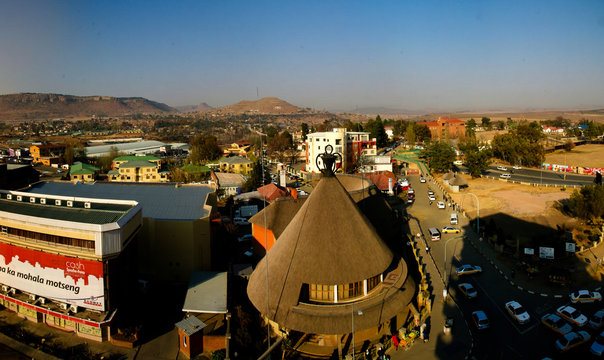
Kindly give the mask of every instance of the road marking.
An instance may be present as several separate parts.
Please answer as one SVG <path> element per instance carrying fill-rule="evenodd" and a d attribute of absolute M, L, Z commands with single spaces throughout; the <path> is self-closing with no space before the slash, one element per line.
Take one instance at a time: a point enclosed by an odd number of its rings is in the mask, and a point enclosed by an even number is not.
<path fill-rule="evenodd" d="M 563 298 L 563 295 L 554 295 L 554 298 Z"/>
<path fill-rule="evenodd" d="M 517 286 L 518 290 L 523 290 L 523 287 L 519 286 Z"/>
<path fill-rule="evenodd" d="M 549 296 L 549 295 L 545 293 L 543 293 L 539 294 L 543 297 L 545 297 Z"/>
<path fill-rule="evenodd" d="M 535 292 L 531 290 L 528 290 L 528 293 L 533 294 L 535 294 Z"/>

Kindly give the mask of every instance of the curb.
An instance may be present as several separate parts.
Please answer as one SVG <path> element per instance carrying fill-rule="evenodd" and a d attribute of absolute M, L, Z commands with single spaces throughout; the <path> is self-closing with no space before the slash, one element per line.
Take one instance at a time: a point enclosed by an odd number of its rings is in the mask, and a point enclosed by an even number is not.
<path fill-rule="evenodd" d="M 0 332 L 0 343 L 1 343 L 15 351 L 33 359 L 46 360 L 60 360 L 60 359 L 52 355 L 45 353 L 26 344 L 20 342 Z"/>

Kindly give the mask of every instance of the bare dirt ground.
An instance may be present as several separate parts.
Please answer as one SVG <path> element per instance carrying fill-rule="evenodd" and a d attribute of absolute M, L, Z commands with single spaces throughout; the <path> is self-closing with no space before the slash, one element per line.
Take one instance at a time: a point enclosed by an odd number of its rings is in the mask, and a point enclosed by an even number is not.
<path fill-rule="evenodd" d="M 561 150 L 546 155 L 545 163 L 565 165 L 566 164 L 574 166 L 591 167 L 595 167 L 604 168 L 604 145 L 596 144 L 588 144 L 575 147 L 572 151 L 568 152 Z"/>

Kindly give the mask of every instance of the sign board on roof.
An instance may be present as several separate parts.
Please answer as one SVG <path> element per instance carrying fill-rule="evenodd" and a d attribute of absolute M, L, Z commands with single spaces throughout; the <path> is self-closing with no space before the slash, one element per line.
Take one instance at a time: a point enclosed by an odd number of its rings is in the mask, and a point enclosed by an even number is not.
<path fill-rule="evenodd" d="M 539 257 L 545 259 L 554 259 L 554 248 L 548 247 L 539 247 Z"/>

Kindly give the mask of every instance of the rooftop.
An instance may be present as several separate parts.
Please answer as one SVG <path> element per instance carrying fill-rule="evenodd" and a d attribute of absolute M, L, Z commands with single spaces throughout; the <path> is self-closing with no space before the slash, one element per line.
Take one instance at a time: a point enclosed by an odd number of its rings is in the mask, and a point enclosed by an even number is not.
<path fill-rule="evenodd" d="M 247 180 L 246 177 L 240 174 L 215 172 L 214 174 L 218 181 L 218 185 L 221 187 L 237 187 L 242 185 Z"/>
<path fill-rule="evenodd" d="M 145 160 L 133 159 L 135 160 L 130 160 L 120 164 L 119 167 L 122 168 L 131 168 L 150 167 L 157 167 L 158 165 L 157 163 L 146 160 Z"/>
<path fill-rule="evenodd" d="M 245 164 L 252 163 L 252 161 L 244 157 L 240 156 L 233 156 L 229 157 L 224 157 L 219 160 L 219 163 L 227 163 L 232 165 L 237 164 Z"/>
<path fill-rule="evenodd" d="M 100 170 L 100 169 L 88 164 L 83 163 L 79 162 L 75 162 L 71 167 L 69 172 L 71 175 L 88 174 L 94 174 L 95 172 Z"/>
<path fill-rule="evenodd" d="M 147 155 L 149 156 L 141 156 L 132 155 L 128 156 L 123 156 L 117 157 L 113 159 L 114 162 L 119 161 L 130 161 L 134 160 L 151 161 L 156 161 L 161 160 L 160 158 L 153 156 Z"/>
<path fill-rule="evenodd" d="M 195 271 L 191 275 L 186 296 L 182 310 L 186 312 L 205 313 L 227 313 L 227 284 L 228 272 Z"/>

